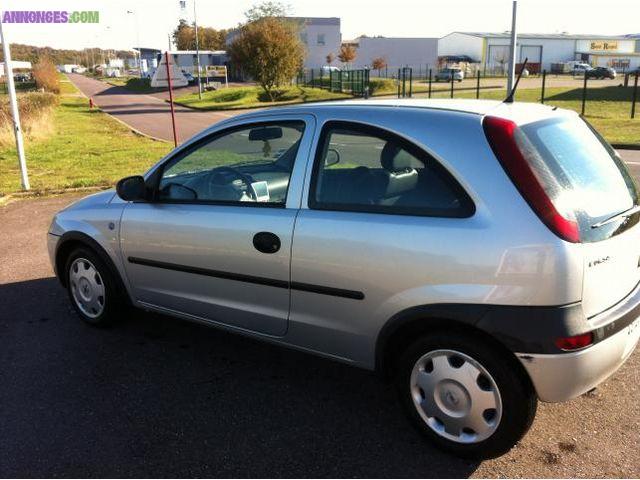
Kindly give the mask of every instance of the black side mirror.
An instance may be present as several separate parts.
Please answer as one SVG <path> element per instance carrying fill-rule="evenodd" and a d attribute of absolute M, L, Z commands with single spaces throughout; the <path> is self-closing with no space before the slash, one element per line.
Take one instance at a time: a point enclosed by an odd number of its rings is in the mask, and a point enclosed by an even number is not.
<path fill-rule="evenodd" d="M 116 186 L 116 192 L 121 199 L 127 201 L 142 201 L 147 200 L 147 190 L 145 181 L 142 176 L 132 176 L 121 179 Z"/>

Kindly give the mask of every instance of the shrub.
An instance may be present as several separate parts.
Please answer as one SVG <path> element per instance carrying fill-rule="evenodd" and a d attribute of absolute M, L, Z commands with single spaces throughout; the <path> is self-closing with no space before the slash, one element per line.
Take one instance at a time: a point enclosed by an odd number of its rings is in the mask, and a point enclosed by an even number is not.
<path fill-rule="evenodd" d="M 37 93 L 33 92 L 18 96 L 18 106 L 22 129 L 25 136 L 30 139 L 45 137 L 51 133 L 53 126 L 51 119 L 53 108 L 58 104 L 58 100 L 57 96 L 51 93 Z M 13 129 L 13 122 L 8 98 L 4 98 L 0 103 L 0 147 L 13 146 L 15 141 Z"/>
<path fill-rule="evenodd" d="M 395 81 L 391 79 L 383 79 L 379 78 L 377 79 L 370 79 L 369 86 L 370 89 L 369 92 L 370 95 L 387 93 L 392 93 L 396 91 L 397 87 Z"/>
<path fill-rule="evenodd" d="M 47 58 L 41 58 L 33 67 L 33 76 L 37 87 L 43 89 L 47 92 L 55 93 L 56 94 L 60 93 L 60 82 L 58 73 L 53 63 Z"/>

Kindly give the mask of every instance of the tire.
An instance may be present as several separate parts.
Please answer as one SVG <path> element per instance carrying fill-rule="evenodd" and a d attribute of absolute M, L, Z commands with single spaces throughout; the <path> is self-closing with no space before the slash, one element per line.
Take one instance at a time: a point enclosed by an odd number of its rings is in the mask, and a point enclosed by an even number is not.
<path fill-rule="evenodd" d="M 526 433 L 533 422 L 537 407 L 537 397 L 528 378 L 516 361 L 500 351 L 501 347 L 490 342 L 465 333 L 447 333 L 441 332 L 420 338 L 408 347 L 399 359 L 396 374 L 396 385 L 401 402 L 414 426 L 434 444 L 445 451 L 464 458 L 480 459 L 495 458 L 509 451 Z"/>
<path fill-rule="evenodd" d="M 67 291 L 72 305 L 79 316 L 88 324 L 101 327 L 111 325 L 121 318 L 125 311 L 126 303 L 113 272 L 101 258 L 91 249 L 87 247 L 79 247 L 71 252 L 66 261 L 65 268 Z"/>

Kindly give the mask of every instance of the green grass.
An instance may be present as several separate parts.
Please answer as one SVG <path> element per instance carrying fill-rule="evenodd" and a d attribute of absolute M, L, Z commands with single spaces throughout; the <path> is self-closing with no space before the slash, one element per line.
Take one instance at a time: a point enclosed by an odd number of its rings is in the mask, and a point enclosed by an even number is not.
<path fill-rule="evenodd" d="M 97 110 L 89 111 L 87 99 L 79 94 L 73 85 L 65 79 L 62 83 L 64 92 L 60 97 L 60 105 L 55 108 L 53 116 L 54 130 L 49 137 L 41 140 L 27 141 L 25 147 L 28 170 L 32 189 L 42 191 L 53 189 L 92 186 L 111 186 L 121 177 L 143 172 L 171 149 L 170 143 L 154 141 L 136 134 L 106 114 Z M 15 148 L 0 149 L 0 195 L 20 190 L 20 178 Z"/>
<path fill-rule="evenodd" d="M 636 105 L 637 110 L 636 119 L 630 119 L 632 88 L 613 86 L 608 87 L 593 88 L 588 90 L 585 117 L 610 143 L 629 143 L 640 144 L 640 104 Z M 545 104 L 575 111 L 580 113 L 581 109 L 582 88 L 548 88 L 545 93 Z M 527 102 L 540 102 L 540 89 L 524 89 L 516 91 L 516 101 Z M 480 92 L 480 99 L 504 100 L 505 94 L 504 89 Z M 464 91 L 462 92 L 454 92 L 454 98 L 475 98 L 475 91 Z M 449 92 L 435 92 L 431 98 L 449 98 Z"/>
<path fill-rule="evenodd" d="M 278 98 L 274 103 L 269 100 L 261 87 L 240 87 L 224 88 L 214 91 L 203 92 L 203 99 L 199 100 L 197 93 L 185 95 L 177 98 L 175 102 L 189 107 L 207 110 L 228 110 L 254 108 L 300 103 L 351 98 L 349 94 L 332 93 L 320 88 L 298 87 L 287 87 L 280 90 Z"/>

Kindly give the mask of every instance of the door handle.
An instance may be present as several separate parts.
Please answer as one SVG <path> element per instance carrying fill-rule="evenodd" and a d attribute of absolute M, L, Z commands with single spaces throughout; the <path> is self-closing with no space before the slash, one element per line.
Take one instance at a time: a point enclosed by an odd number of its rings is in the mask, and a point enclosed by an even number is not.
<path fill-rule="evenodd" d="M 260 232 L 255 234 L 253 238 L 253 244 L 256 249 L 262 253 L 271 254 L 278 252 L 281 246 L 281 242 L 279 237 L 273 233 L 269 232 Z"/>

